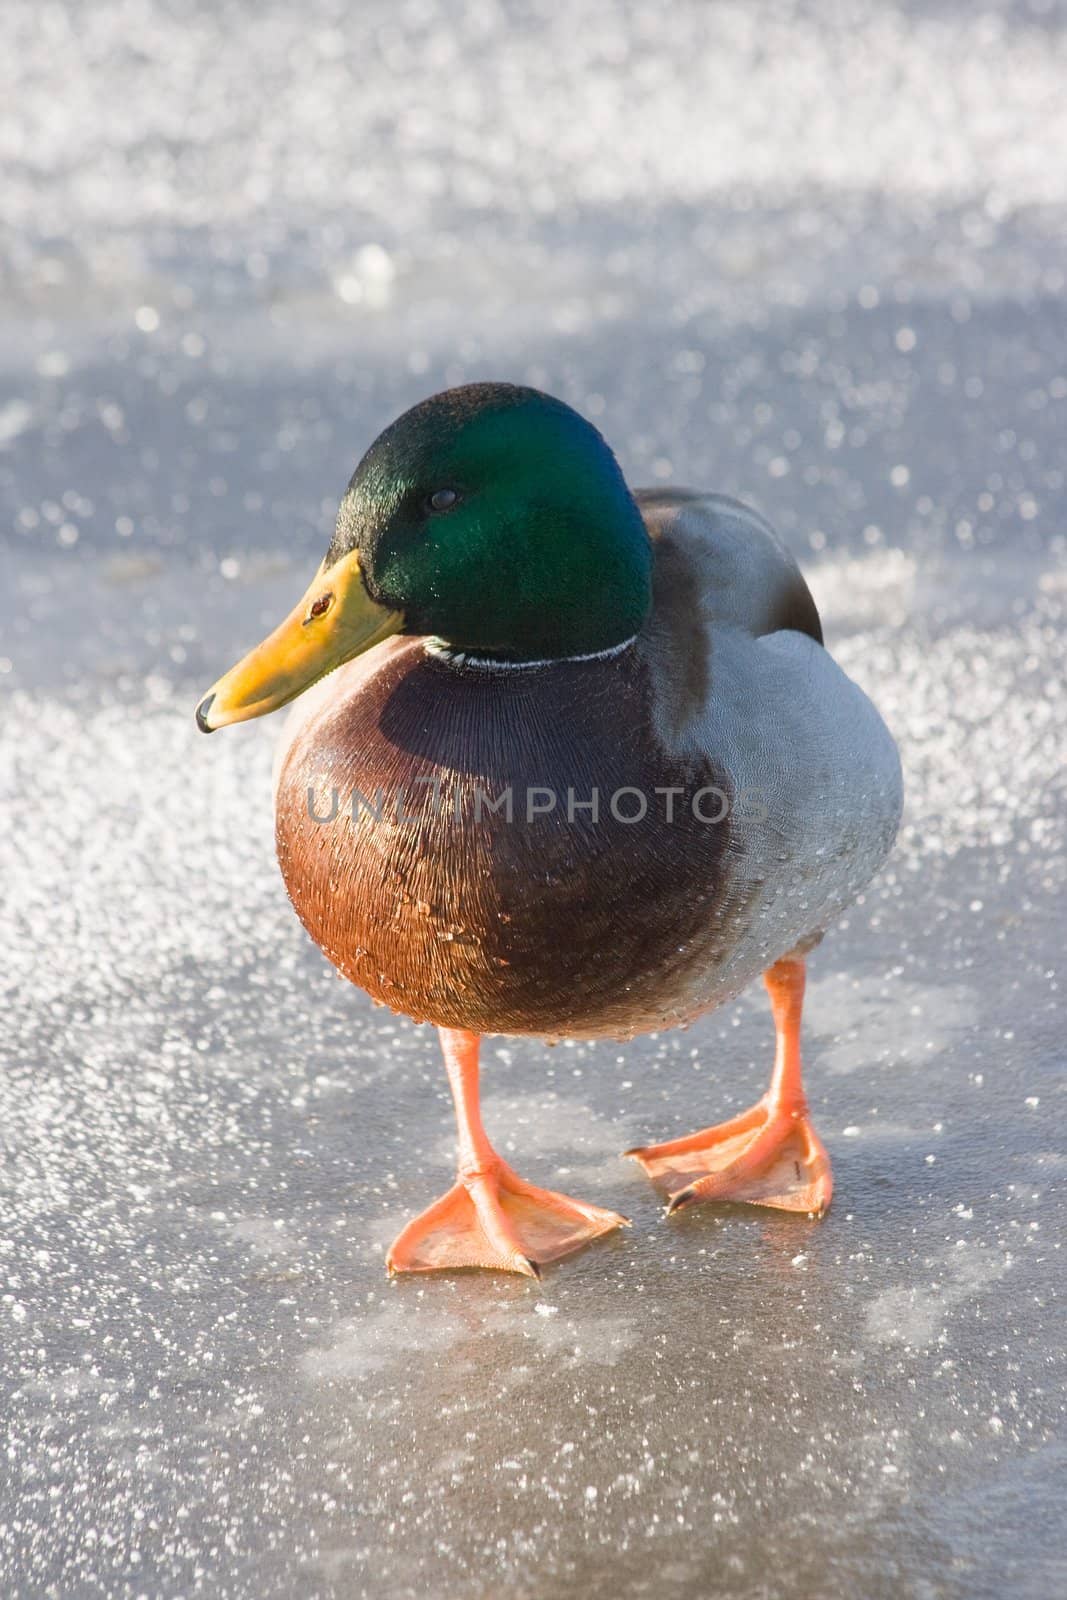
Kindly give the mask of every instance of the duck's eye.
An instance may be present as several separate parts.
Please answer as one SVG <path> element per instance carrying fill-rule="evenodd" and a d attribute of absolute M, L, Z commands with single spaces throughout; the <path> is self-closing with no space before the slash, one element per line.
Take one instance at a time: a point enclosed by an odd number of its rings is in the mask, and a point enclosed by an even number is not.
<path fill-rule="evenodd" d="M 457 491 L 450 488 L 443 488 L 431 494 L 428 501 L 430 509 L 438 512 L 446 510 L 453 506 L 459 498 Z"/>
<path fill-rule="evenodd" d="M 309 608 L 308 613 L 304 621 L 304 625 L 322 616 L 330 609 L 334 598 L 332 592 L 327 592 L 314 600 Z"/>

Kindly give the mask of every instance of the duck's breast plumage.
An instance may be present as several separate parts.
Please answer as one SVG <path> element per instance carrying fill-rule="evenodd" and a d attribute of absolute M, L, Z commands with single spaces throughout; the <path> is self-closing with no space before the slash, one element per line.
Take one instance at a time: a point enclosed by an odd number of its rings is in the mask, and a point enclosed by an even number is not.
<path fill-rule="evenodd" d="M 309 932 L 337 967 L 378 1000 L 418 1018 L 480 1032 L 622 1036 L 682 1021 L 676 1000 L 691 990 L 694 965 L 701 964 L 730 826 L 708 826 L 679 804 L 674 823 L 665 824 L 666 789 L 681 795 L 727 779 L 704 756 L 666 751 L 651 734 L 649 668 L 633 645 L 619 655 L 500 673 L 439 657 L 418 639 L 385 646 L 335 675 L 334 688 L 294 730 L 280 765 L 276 797 L 278 854 L 291 899 Z"/>

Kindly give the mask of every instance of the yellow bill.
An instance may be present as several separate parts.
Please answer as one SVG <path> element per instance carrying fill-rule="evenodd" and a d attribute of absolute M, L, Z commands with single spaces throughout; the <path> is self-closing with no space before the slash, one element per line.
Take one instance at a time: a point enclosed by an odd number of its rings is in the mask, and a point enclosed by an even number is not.
<path fill-rule="evenodd" d="M 404 615 L 374 601 L 366 590 L 356 552 L 349 553 L 325 570 L 322 566 L 301 601 L 273 633 L 219 679 L 197 707 L 197 725 L 205 732 L 264 715 L 288 703 L 329 672 L 402 629 Z"/>

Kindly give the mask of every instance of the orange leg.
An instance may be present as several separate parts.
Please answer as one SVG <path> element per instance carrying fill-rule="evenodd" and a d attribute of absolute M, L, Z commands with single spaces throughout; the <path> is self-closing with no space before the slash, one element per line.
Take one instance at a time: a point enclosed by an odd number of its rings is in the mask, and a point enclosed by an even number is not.
<path fill-rule="evenodd" d="M 821 1215 L 831 1203 L 832 1181 L 828 1156 L 808 1117 L 801 1072 L 800 1031 L 806 967 L 802 958 L 787 958 L 776 963 L 764 973 L 777 1033 L 775 1065 L 769 1090 L 760 1102 L 732 1120 L 673 1141 L 627 1151 L 640 1162 L 651 1179 L 667 1193 L 669 1214 L 701 1199 L 738 1201 Z"/>
<path fill-rule="evenodd" d="M 537 1279 L 540 1265 L 561 1258 L 600 1235 L 629 1223 L 620 1214 L 530 1185 L 518 1177 L 493 1149 L 481 1121 L 478 1081 L 479 1035 L 442 1027 L 439 1031 L 455 1107 L 459 1145 L 457 1180 L 453 1188 L 404 1228 L 391 1247 L 386 1261 L 389 1273 L 474 1267 L 517 1272 Z"/>

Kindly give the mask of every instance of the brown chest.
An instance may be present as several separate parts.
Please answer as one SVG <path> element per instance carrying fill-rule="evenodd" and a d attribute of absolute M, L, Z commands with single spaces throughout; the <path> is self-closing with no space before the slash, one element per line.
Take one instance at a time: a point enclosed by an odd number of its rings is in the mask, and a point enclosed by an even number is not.
<path fill-rule="evenodd" d="M 307 930 L 338 969 L 377 1000 L 414 1018 L 485 1033 L 624 1036 L 678 1021 L 693 968 L 710 960 L 714 906 L 721 890 L 729 821 L 714 819 L 730 802 L 726 779 L 663 754 L 650 726 L 647 672 L 640 659 L 614 658 L 501 673 L 444 663 L 413 641 L 393 651 L 381 668 L 330 699 L 297 736 L 282 767 L 277 799 L 277 849 L 288 892 Z"/>

